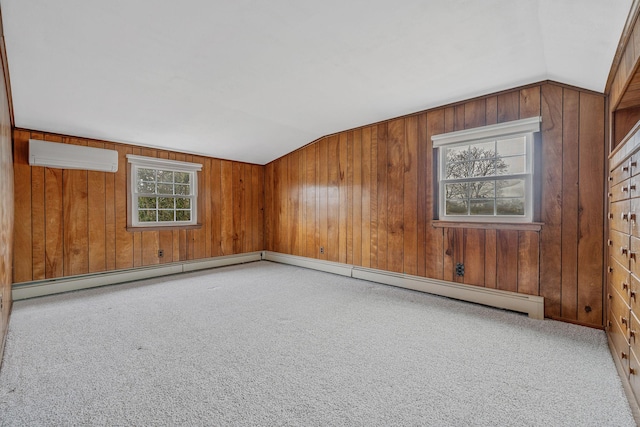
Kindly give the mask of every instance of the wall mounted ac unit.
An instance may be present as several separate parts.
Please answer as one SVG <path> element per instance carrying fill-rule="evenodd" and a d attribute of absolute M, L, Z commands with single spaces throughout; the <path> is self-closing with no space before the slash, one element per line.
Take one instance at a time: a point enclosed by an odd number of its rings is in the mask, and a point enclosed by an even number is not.
<path fill-rule="evenodd" d="M 118 151 L 112 150 L 58 143 L 29 139 L 29 164 L 33 166 L 39 166 L 64 169 L 76 169 L 109 172 L 117 172 L 118 168 Z"/>

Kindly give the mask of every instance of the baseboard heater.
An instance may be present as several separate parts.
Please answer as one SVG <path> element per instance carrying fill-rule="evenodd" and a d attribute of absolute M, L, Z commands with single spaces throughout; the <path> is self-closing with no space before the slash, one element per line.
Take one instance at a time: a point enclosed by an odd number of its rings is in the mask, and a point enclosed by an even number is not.
<path fill-rule="evenodd" d="M 262 252 L 247 253 L 174 263 L 172 263 L 122 270 L 74 276 L 57 279 L 17 283 L 12 285 L 12 297 L 14 301 L 48 295 L 126 282 L 187 272 L 258 261 L 262 259 Z"/>
<path fill-rule="evenodd" d="M 484 305 L 528 314 L 529 317 L 540 320 L 544 318 L 544 297 L 536 296 L 469 285 L 380 270 L 297 256 L 268 251 L 264 251 L 263 259 L 270 261 L 303 267 L 342 275 L 369 281 L 418 291 Z"/>

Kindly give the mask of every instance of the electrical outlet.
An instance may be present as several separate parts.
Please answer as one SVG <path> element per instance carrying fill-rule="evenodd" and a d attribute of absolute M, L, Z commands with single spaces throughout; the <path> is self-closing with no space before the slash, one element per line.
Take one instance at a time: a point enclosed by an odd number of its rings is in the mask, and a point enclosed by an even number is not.
<path fill-rule="evenodd" d="M 464 264 L 462 263 L 457 263 L 455 269 L 457 276 L 464 276 L 465 272 Z"/>
<path fill-rule="evenodd" d="M 158 252 L 158 257 L 161 258 L 164 256 L 164 251 L 163 249 L 159 249 Z"/>
<path fill-rule="evenodd" d="M 320 249 L 320 254 L 324 254 L 324 247 L 321 246 Z"/>

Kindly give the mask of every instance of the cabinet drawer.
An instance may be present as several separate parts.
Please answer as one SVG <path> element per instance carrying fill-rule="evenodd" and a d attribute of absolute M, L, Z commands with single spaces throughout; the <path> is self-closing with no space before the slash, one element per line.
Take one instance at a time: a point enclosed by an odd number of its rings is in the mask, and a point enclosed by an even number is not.
<path fill-rule="evenodd" d="M 632 311 L 636 316 L 640 316 L 640 280 L 636 275 L 631 274 L 629 280 L 629 304 Z"/>
<path fill-rule="evenodd" d="M 615 290 L 612 290 L 609 294 L 610 310 L 613 317 L 609 317 L 617 322 L 626 335 L 629 328 L 630 318 L 630 308 L 628 304 L 627 297 L 622 295 Z"/>
<path fill-rule="evenodd" d="M 623 265 L 628 267 L 629 263 L 628 261 L 629 247 L 629 235 L 613 230 L 609 230 L 609 240 L 608 244 L 609 248 L 609 254 Z"/>
<path fill-rule="evenodd" d="M 635 313 L 631 312 L 629 319 L 629 328 L 627 332 L 626 336 L 628 340 L 631 350 L 635 350 L 636 355 L 640 355 L 640 321 Z"/>
<path fill-rule="evenodd" d="M 640 171 L 640 163 L 639 165 L 638 161 L 640 158 L 640 151 L 636 151 L 631 157 L 629 161 L 630 163 L 630 170 L 631 176 L 639 175 Z"/>
<path fill-rule="evenodd" d="M 640 215 L 640 198 L 636 197 L 631 199 L 630 202 L 629 217 L 628 215 L 630 226 L 630 234 L 640 237 L 640 225 L 638 222 L 640 218 L 639 213 Z"/>
<path fill-rule="evenodd" d="M 609 224 L 610 228 L 624 233 L 629 234 L 631 229 L 631 200 L 622 200 L 620 201 L 609 203 Z"/>
<path fill-rule="evenodd" d="M 629 261 L 629 268 L 630 272 L 635 273 L 637 277 L 640 277 L 640 238 L 634 237 L 630 237 L 630 241 L 629 250 L 627 254 Z"/>
<path fill-rule="evenodd" d="M 610 202 L 614 202 L 622 200 L 630 199 L 630 181 L 631 180 L 627 179 L 619 183 L 610 187 L 609 194 L 608 194 Z"/>
<path fill-rule="evenodd" d="M 633 351 L 633 348 L 630 353 L 629 360 L 629 368 L 626 372 L 629 379 L 629 382 L 636 399 L 640 399 L 640 363 L 638 360 L 638 354 Z"/>
<path fill-rule="evenodd" d="M 629 271 L 626 267 L 621 265 L 614 257 L 610 257 L 609 261 L 609 270 L 608 274 L 609 292 L 615 290 L 624 295 L 628 294 L 630 286 L 630 276 Z"/>
<path fill-rule="evenodd" d="M 627 159 L 611 171 L 609 178 L 610 184 L 615 185 L 628 178 L 631 176 L 631 165 L 632 159 Z"/>
<path fill-rule="evenodd" d="M 611 339 L 613 346 L 615 350 L 615 357 L 620 360 L 623 366 L 625 372 L 628 372 L 629 366 L 629 345 L 625 334 L 620 327 L 618 323 L 613 319 L 612 319 L 608 328 L 609 335 Z"/>

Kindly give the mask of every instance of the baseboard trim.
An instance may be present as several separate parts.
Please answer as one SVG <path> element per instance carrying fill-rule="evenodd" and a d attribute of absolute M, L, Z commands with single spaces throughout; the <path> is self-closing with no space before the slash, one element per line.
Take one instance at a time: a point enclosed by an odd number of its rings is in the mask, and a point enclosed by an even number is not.
<path fill-rule="evenodd" d="M 145 279 L 206 269 L 258 261 L 262 260 L 262 252 L 247 253 L 197 260 L 151 266 L 130 269 L 67 277 L 58 279 L 17 283 L 12 285 L 12 297 L 14 301 L 72 291 Z"/>
<path fill-rule="evenodd" d="M 380 270 L 297 256 L 273 252 L 265 250 L 263 260 L 271 261 L 313 269 L 379 283 L 418 291 L 484 305 L 528 314 L 529 317 L 540 320 L 544 319 L 544 298 L 542 297 L 463 284 Z"/>

